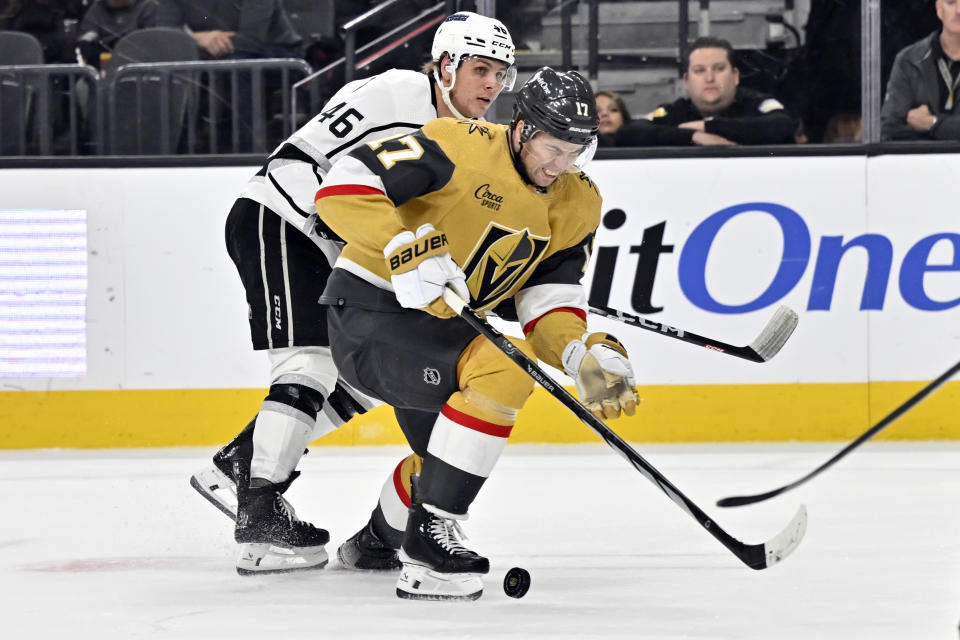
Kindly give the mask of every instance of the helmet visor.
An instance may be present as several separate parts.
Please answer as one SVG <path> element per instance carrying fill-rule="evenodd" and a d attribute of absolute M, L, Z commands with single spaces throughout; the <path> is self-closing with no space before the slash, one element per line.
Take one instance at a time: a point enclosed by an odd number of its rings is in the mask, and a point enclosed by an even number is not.
<path fill-rule="evenodd" d="M 588 144 L 584 145 L 582 150 L 570 171 L 583 171 L 585 168 L 593 158 L 598 146 L 598 138 L 594 135 Z"/>
<path fill-rule="evenodd" d="M 537 131 L 526 143 L 527 149 L 538 163 L 557 172 L 575 172 L 583 170 L 593 157 L 597 147 L 597 138 L 593 136 L 588 144 L 580 145 L 560 140 L 542 131 Z"/>
<path fill-rule="evenodd" d="M 511 65 L 501 72 L 496 75 L 502 91 L 512 91 L 517 77 L 517 71 L 516 67 Z"/>

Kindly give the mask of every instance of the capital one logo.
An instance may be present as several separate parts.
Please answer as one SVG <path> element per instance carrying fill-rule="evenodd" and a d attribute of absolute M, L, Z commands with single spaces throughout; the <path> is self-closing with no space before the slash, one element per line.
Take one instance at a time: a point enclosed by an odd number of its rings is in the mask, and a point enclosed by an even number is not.
<path fill-rule="evenodd" d="M 821 235 L 814 251 L 814 245 L 808 225 L 796 211 L 784 205 L 765 202 L 755 202 L 735 205 L 713 213 L 697 225 L 686 239 L 678 261 L 678 280 L 682 293 L 694 305 L 706 311 L 724 314 L 736 314 L 759 310 L 777 303 L 793 291 L 811 265 L 814 270 L 806 310 L 830 310 L 842 259 L 851 251 L 866 252 L 867 267 L 859 306 L 860 310 L 881 310 L 893 281 L 907 305 L 923 311 L 942 311 L 960 306 L 960 233 L 946 232 L 932 234 L 917 241 L 907 251 L 899 265 L 894 264 L 893 242 L 880 233 L 866 233 L 848 239 L 843 236 Z M 770 274 L 769 285 L 748 302 L 731 305 L 713 295 L 706 284 L 708 258 L 722 228 L 739 215 L 758 212 L 771 216 L 779 226 L 783 241 L 783 252 L 775 272 Z M 640 245 L 630 247 L 630 252 L 638 255 L 631 294 L 631 306 L 638 312 L 648 314 L 664 310 L 651 299 L 661 254 L 673 253 L 675 246 L 664 243 L 667 222 L 645 228 Z M 607 303 L 620 246 L 599 246 L 590 293 L 590 304 L 604 307 Z M 935 297 L 928 293 L 925 279 L 936 272 L 954 272 L 956 285 L 951 295 Z M 621 209 L 608 211 L 603 220 L 605 228 L 616 229 L 624 224 L 627 216 Z M 952 256 L 948 262 L 931 258 L 934 247 L 948 246 Z"/>

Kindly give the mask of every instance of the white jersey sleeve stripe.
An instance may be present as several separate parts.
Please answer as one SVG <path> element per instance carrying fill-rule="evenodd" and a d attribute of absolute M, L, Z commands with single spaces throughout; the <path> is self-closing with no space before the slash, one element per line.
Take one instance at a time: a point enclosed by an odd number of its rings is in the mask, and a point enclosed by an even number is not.
<path fill-rule="evenodd" d="M 335 260 L 334 267 L 348 272 L 383 290 L 392 291 L 394 290 L 391 282 L 383 278 L 352 261 L 341 256 Z"/>
<path fill-rule="evenodd" d="M 551 311 L 560 308 L 574 308 L 586 311 L 587 302 L 583 287 L 578 284 L 542 284 L 520 290 L 515 297 L 516 309 L 519 323 L 524 327 Z"/>

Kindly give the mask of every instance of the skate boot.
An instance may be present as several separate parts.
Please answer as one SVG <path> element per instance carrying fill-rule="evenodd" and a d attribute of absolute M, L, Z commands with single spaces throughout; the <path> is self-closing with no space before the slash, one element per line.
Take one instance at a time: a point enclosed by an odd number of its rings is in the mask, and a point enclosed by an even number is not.
<path fill-rule="evenodd" d="M 483 584 L 480 576 L 489 572 L 489 560 L 462 545 L 463 533 L 455 517 L 433 506 L 414 502 L 410 508 L 407 526 L 399 557 L 403 564 L 397 584 L 396 593 L 400 598 L 431 600 L 476 600 L 482 595 Z"/>
<path fill-rule="evenodd" d="M 193 474 L 190 480 L 190 485 L 212 504 L 232 520 L 236 520 L 237 504 L 237 476 L 241 473 L 248 475 L 253 452 L 253 430 L 255 423 L 255 418 L 229 443 L 214 454 L 212 464 Z"/>
<path fill-rule="evenodd" d="M 234 538 L 240 545 L 240 552 L 236 567 L 240 575 L 274 573 L 321 568 L 327 564 L 328 558 L 324 545 L 330 540 L 328 532 L 296 518 L 281 495 L 299 474 L 295 470 L 287 481 L 277 484 L 254 480 L 254 485 L 261 482 L 261 486 L 249 486 L 244 473 L 239 476 L 238 513 Z"/>
<path fill-rule="evenodd" d="M 399 569 L 402 565 L 397 554 L 397 550 L 387 544 L 377 536 L 372 527 L 372 522 L 368 521 L 364 527 L 341 545 L 337 552 L 338 559 L 345 568 L 370 571 L 390 571 Z"/>
<path fill-rule="evenodd" d="M 236 521 L 237 503 L 237 478 L 241 473 L 248 476 L 253 453 L 253 431 L 255 423 L 255 418 L 229 443 L 215 453 L 211 464 L 191 476 L 190 485 L 213 505 L 233 521 Z M 290 503 L 284 499 L 286 508 L 295 518 L 295 511 Z"/>

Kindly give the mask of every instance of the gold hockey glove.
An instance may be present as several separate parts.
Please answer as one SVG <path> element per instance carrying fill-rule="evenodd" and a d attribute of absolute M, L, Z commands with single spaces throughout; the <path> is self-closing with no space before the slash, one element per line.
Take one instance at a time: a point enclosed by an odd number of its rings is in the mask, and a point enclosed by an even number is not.
<path fill-rule="evenodd" d="M 597 417 L 605 420 L 619 417 L 623 413 L 629 416 L 634 415 L 639 401 L 633 370 L 624 347 L 613 335 L 602 332 L 583 335 L 583 339 L 571 341 L 563 350 L 562 361 L 565 372 L 575 381 L 580 401 Z"/>

